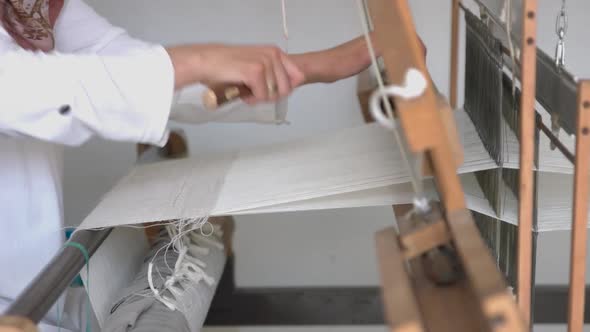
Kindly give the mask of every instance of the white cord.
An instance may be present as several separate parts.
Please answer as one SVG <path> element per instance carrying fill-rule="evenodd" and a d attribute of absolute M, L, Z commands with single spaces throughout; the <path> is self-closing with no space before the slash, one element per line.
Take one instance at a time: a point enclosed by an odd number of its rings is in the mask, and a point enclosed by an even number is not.
<path fill-rule="evenodd" d="M 283 34 L 286 41 L 286 47 L 285 51 L 288 53 L 289 38 L 288 21 L 287 13 L 286 0 L 281 0 L 282 20 L 283 30 Z"/>
<path fill-rule="evenodd" d="M 183 287 L 186 286 L 194 287 L 202 281 L 211 287 L 216 281 L 204 271 L 207 265 L 196 257 L 208 255 L 210 250 L 208 247 L 202 247 L 198 246 L 199 242 L 223 251 L 224 245 L 216 238 L 209 238 L 210 235 L 217 235 L 222 231 L 210 223 L 207 218 L 200 218 L 198 219 L 185 219 L 176 221 L 174 224 L 167 225 L 166 229 L 170 237 L 170 243 L 157 250 L 152 259 L 148 265 L 148 281 L 149 287 L 155 298 L 171 310 L 184 310 L 192 305 L 191 300 L 183 298 L 184 292 Z M 164 281 L 164 286 L 162 290 L 156 289 L 153 280 L 154 266 L 154 262 L 160 251 L 164 250 L 164 262 L 167 266 L 166 253 L 171 246 L 179 254 L 173 269 L 169 267 L 171 275 L 165 279 L 160 274 L 160 278 Z M 210 232 L 204 232 L 202 228 L 208 224 L 210 228 Z M 167 291 L 174 297 L 171 299 L 162 294 Z"/>
<path fill-rule="evenodd" d="M 399 148 L 404 162 L 410 174 L 411 181 L 416 197 L 421 198 L 424 196 L 421 172 L 421 166 L 411 162 L 410 159 L 417 159 L 407 149 L 405 143 L 395 125 L 395 120 L 392 106 L 388 97 L 394 88 L 388 89 L 385 85 L 379 69 L 376 53 L 371 38 L 369 28 L 369 21 L 366 14 L 367 7 L 365 5 L 363 0 L 357 0 L 358 11 L 363 32 L 372 63 L 372 67 L 378 84 L 378 93 L 382 100 L 388 119 L 389 125 L 387 126 L 394 134 L 395 139 Z M 410 69 L 407 74 L 407 77 L 415 76 L 411 71 L 416 69 Z M 422 78 L 424 76 L 418 72 Z M 412 97 L 413 93 L 408 95 Z"/>
<path fill-rule="evenodd" d="M 170 301 L 164 297 L 160 295 L 160 292 L 154 287 L 152 275 L 153 269 L 153 264 L 151 261 L 148 266 L 148 283 L 151 290 L 157 300 L 158 300 L 165 305 L 171 310 L 174 311 L 177 309 L 175 305 Z"/>

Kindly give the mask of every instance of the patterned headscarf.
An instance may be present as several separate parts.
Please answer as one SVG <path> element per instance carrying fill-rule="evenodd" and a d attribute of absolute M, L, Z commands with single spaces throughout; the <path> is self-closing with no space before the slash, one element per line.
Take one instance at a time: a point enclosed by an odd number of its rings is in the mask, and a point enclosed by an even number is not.
<path fill-rule="evenodd" d="M 53 33 L 53 27 L 62 8 L 65 0 L 0 0 L 0 20 L 3 26 L 19 45 L 25 49 L 30 50 L 36 50 L 48 52 L 54 49 L 55 43 Z"/>

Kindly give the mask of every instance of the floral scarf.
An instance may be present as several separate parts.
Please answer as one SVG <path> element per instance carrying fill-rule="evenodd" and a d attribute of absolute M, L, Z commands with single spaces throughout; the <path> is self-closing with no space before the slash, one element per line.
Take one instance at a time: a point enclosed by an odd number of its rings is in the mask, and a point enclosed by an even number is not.
<path fill-rule="evenodd" d="M 22 48 L 29 50 L 36 50 L 46 52 L 53 50 L 55 43 L 53 33 L 53 27 L 62 8 L 65 0 L 0 0 L 0 20 L 2 25 L 5 29 Z"/>

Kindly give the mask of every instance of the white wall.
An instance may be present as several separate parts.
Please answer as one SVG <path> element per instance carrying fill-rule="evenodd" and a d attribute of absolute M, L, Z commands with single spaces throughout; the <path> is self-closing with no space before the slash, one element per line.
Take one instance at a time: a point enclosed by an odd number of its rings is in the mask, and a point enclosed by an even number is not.
<path fill-rule="evenodd" d="M 240 217 L 236 236 L 238 284 L 245 286 L 334 285 L 374 285 L 377 281 L 373 240 L 374 231 L 391 223 L 392 215 L 388 208 L 358 209 Z M 240 43 L 276 41 L 281 36 L 280 0 L 167 0 L 87 0 L 100 12 L 138 37 L 162 43 L 217 41 Z M 289 101 L 291 126 L 227 125 L 210 125 L 185 128 L 190 140 L 190 146 L 193 156 L 202 152 L 281 141 L 362 123 L 356 99 L 355 80 L 351 79 L 331 85 L 318 85 L 301 88 Z M 66 151 L 65 194 L 66 222 L 76 224 L 87 214 L 97 201 L 133 164 L 134 152 L 132 145 L 95 140 L 83 147 Z M 360 29 L 354 0 L 299 0 L 287 2 L 290 33 L 289 52 L 301 52 L 325 48 L 358 36 Z M 429 49 L 428 65 L 435 81 L 443 93 L 448 92 L 450 1 L 428 0 L 411 0 L 416 25 Z M 589 53 L 585 37 L 590 30 L 585 18 L 590 11 L 590 3 L 586 0 L 567 0 L 570 11 L 570 28 L 567 47 L 568 67 L 577 75 L 590 77 L 590 66 L 584 61 Z M 545 283 L 563 282 L 567 277 L 567 261 L 563 259 L 569 247 L 566 233 L 541 234 L 538 280 Z M 552 55 L 555 41 L 554 22 L 560 0 L 540 0 L 539 19 L 539 45 Z"/>

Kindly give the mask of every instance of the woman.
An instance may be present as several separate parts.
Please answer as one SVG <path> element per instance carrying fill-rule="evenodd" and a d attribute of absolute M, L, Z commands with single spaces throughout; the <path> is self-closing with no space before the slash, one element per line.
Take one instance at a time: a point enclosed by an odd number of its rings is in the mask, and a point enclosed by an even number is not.
<path fill-rule="evenodd" d="M 134 39 L 99 16 L 81 0 L 0 0 L 0 226 L 0 312 L 19 294 L 62 245 L 62 158 L 60 145 L 79 145 L 95 135 L 112 140 L 164 145 L 167 139 L 167 125 L 174 93 L 190 85 L 243 83 L 253 92 L 245 101 L 251 104 L 276 101 L 287 96 L 299 85 L 316 82 L 331 82 L 356 74 L 370 63 L 363 40 L 359 39 L 327 51 L 290 56 L 272 46 L 185 45 L 166 48 Z"/>

